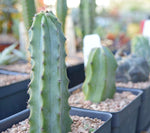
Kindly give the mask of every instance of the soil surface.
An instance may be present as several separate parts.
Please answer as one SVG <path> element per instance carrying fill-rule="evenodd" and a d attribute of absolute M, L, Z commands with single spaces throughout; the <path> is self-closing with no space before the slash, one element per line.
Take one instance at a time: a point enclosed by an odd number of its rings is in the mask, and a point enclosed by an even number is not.
<path fill-rule="evenodd" d="M 71 116 L 72 120 L 73 120 L 73 124 L 71 126 L 71 130 L 73 131 L 68 133 L 86 133 L 93 132 L 101 126 L 104 122 L 105 121 L 102 121 L 96 118 L 94 119 L 92 119 L 88 117 Z"/>
<path fill-rule="evenodd" d="M 31 69 L 31 64 L 29 63 L 18 62 L 13 64 L 7 65 L 1 65 L 0 68 L 1 69 L 12 71 L 24 73 L 30 73 Z"/>
<path fill-rule="evenodd" d="M 116 83 L 116 86 L 119 87 L 131 88 L 142 89 L 147 89 L 145 88 L 150 87 L 150 79 L 149 81 L 143 82 L 134 83 L 132 82 L 125 83 L 119 82 Z"/>
<path fill-rule="evenodd" d="M 91 133 L 100 127 L 100 126 L 105 122 L 98 119 L 94 118 L 96 119 L 92 119 L 87 117 L 71 116 L 72 120 L 73 120 L 73 124 L 71 126 L 71 130 L 73 131 L 68 133 L 89 133 L 91 130 Z M 6 129 L 8 130 L 1 132 L 4 133 L 28 133 L 29 131 L 29 120 L 27 119 L 21 122 L 18 123 L 20 124 L 13 125 L 12 128 Z"/>
<path fill-rule="evenodd" d="M 28 62 L 24 63 L 26 62 L 20 61 L 9 65 L 1 65 L 0 68 L 1 69 L 12 71 L 24 73 L 30 73 L 31 71 L 31 64 Z M 81 52 L 80 52 L 75 55 L 77 56 L 70 57 L 66 57 L 66 65 L 68 66 L 72 66 L 78 64 L 83 63 L 83 56 Z"/>
<path fill-rule="evenodd" d="M 30 76 L 28 75 L 6 75 L 0 74 L 0 88 L 2 86 L 9 85 L 13 83 L 21 81 L 27 79 L 29 79 Z"/>
<path fill-rule="evenodd" d="M 103 111 L 113 112 L 117 112 L 121 110 L 132 101 L 136 98 L 136 95 L 134 95 L 130 92 L 125 91 L 121 93 L 117 93 L 117 92 L 115 93 L 113 98 L 111 99 L 106 99 L 106 100 L 99 103 L 91 103 L 93 102 L 86 100 L 88 101 L 84 100 L 85 98 L 83 92 L 78 89 L 77 91 L 72 94 L 69 98 L 69 102 L 70 106 L 78 107 L 83 108 L 94 110 Z"/>

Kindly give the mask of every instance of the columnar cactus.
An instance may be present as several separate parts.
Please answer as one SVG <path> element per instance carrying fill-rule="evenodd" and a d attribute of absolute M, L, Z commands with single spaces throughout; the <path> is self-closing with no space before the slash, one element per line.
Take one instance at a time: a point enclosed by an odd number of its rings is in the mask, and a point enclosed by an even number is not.
<path fill-rule="evenodd" d="M 23 11 L 22 12 L 25 25 L 25 26 L 27 30 L 27 32 L 32 24 L 33 17 L 36 12 L 36 9 L 34 0 L 21 0 L 22 6 Z"/>
<path fill-rule="evenodd" d="M 58 18 L 62 24 L 62 28 L 64 32 L 65 30 L 65 24 L 67 13 L 67 5 L 66 0 L 57 0 L 57 6 L 56 13 Z"/>
<path fill-rule="evenodd" d="M 144 57 L 147 61 L 149 65 L 150 68 L 150 44 L 148 38 L 145 37 L 141 35 L 139 35 L 137 36 L 132 39 L 131 46 L 131 53 L 134 54 L 139 57 Z"/>
<path fill-rule="evenodd" d="M 80 19 L 82 34 L 83 37 L 88 34 L 92 34 L 95 26 L 94 21 L 95 13 L 96 3 L 95 5 L 95 0 L 81 0 L 80 3 Z"/>
<path fill-rule="evenodd" d="M 110 50 L 106 47 L 103 46 L 99 48 L 94 48 L 90 53 L 87 65 L 85 72 L 86 76 L 86 78 L 83 84 L 83 92 L 85 96 L 85 99 L 94 102 L 98 103 L 101 101 L 106 99 L 107 98 L 112 98 L 112 97 L 114 94 L 116 89 L 115 84 L 115 74 L 117 66 L 117 63 L 113 55 Z"/>
<path fill-rule="evenodd" d="M 30 112 L 30 133 L 66 133 L 70 130 L 70 126 L 72 122 L 70 118 L 69 113 L 70 108 L 68 104 L 68 99 L 69 95 L 68 90 L 68 80 L 66 75 L 65 56 L 66 56 L 64 46 L 65 38 L 61 29 L 61 25 L 53 14 L 52 12 L 41 12 L 34 17 L 33 23 L 30 29 L 29 35 L 30 37 L 30 47 L 31 55 L 32 61 L 31 59 L 32 67 L 31 80 L 29 92 L 30 96 L 29 102 Z"/>

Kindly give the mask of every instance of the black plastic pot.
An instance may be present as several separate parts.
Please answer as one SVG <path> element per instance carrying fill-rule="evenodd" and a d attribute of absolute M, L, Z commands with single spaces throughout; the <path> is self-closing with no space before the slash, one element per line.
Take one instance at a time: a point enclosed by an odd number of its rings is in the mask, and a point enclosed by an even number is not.
<path fill-rule="evenodd" d="M 139 109 L 141 104 L 141 100 L 143 92 L 140 90 L 124 88 L 117 88 L 117 92 L 129 91 L 130 92 L 136 95 L 137 96 L 135 100 L 134 100 L 124 108 L 121 111 L 117 112 L 111 112 L 112 116 L 112 133 L 135 133 L 137 128 L 137 122 L 139 113 Z"/>
<path fill-rule="evenodd" d="M 4 131 L 9 128 L 13 125 L 19 123 L 19 122 L 24 120 L 29 117 L 29 110 L 27 109 L 23 110 L 22 111 L 12 115 L 3 119 L 0 119 L 0 132 Z"/>
<path fill-rule="evenodd" d="M 117 88 L 117 92 L 121 93 L 121 92 L 125 91 L 129 91 L 134 94 L 137 95 L 136 99 L 135 99 L 120 111 L 116 112 L 110 112 L 112 115 L 112 125 L 111 123 L 112 127 L 112 133 L 134 133 L 136 132 L 136 128 L 137 120 L 139 114 L 139 110 L 141 103 L 142 93 L 144 93 L 140 90 L 134 89 L 121 88 Z M 77 89 L 82 87 L 82 84 L 79 85 L 69 90 L 70 92 L 71 93 Z"/>
<path fill-rule="evenodd" d="M 25 109 L 27 105 L 27 101 L 29 97 L 27 93 L 27 91 L 28 85 L 30 81 L 29 80 L 25 80 L 20 82 L 19 82 L 11 84 L 11 85 L 0 87 L 0 120 L 1 120 L 12 115 Z"/>
<path fill-rule="evenodd" d="M 105 122 L 102 126 L 95 131 L 95 133 L 111 133 L 111 121 L 112 115 L 108 113 L 104 112 L 100 112 L 96 111 L 98 112 L 93 111 L 80 109 L 76 108 L 72 108 L 70 111 L 70 115 L 75 115 L 85 117 L 96 118 L 100 119 Z M 22 111 L 5 119 L 1 120 L 0 121 L 0 132 L 4 131 L 8 128 L 10 128 L 13 124 L 17 124 L 19 122 L 24 120 L 28 118 L 30 113 L 29 109 L 26 109 Z"/>
<path fill-rule="evenodd" d="M 67 74 L 69 81 L 69 88 L 71 88 L 83 82 L 85 78 L 84 69 L 84 64 L 82 64 L 84 63 L 72 66 L 67 67 Z"/>
<path fill-rule="evenodd" d="M 141 132 L 146 130 L 149 125 L 150 127 L 150 87 L 146 87 L 148 88 L 142 89 L 139 90 L 143 91 L 142 99 L 140 108 L 138 118 L 137 127 L 137 131 L 135 132 L 140 133 L 141 133 Z"/>
<path fill-rule="evenodd" d="M 149 125 L 150 127 L 150 85 L 149 87 L 141 89 L 138 90 L 144 91 L 143 92 L 141 104 L 139 111 L 138 119 L 137 124 L 137 128 L 136 133 L 141 133 L 141 132 L 146 130 L 148 127 Z M 131 88 L 131 89 L 135 90 L 132 88 Z"/>
<path fill-rule="evenodd" d="M 97 129 L 94 133 L 111 133 L 111 121 L 112 115 L 110 113 L 102 112 L 97 111 L 97 112 L 95 111 L 82 109 L 76 108 L 71 107 L 73 108 L 70 110 L 70 115 L 74 115 L 86 117 L 95 118 L 101 119 L 102 121 L 106 121 L 105 122 L 101 127 Z"/>

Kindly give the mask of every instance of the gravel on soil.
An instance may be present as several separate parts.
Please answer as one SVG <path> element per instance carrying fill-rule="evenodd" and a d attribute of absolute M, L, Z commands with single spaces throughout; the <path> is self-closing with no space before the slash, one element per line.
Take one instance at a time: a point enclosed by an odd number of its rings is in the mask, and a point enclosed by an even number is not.
<path fill-rule="evenodd" d="M 150 87 L 150 80 L 145 82 L 140 82 L 136 83 L 130 82 L 125 83 L 119 82 L 116 83 L 116 86 L 119 87 L 131 88 L 138 89 L 145 89 L 149 87 Z"/>
<path fill-rule="evenodd" d="M 31 77 L 28 75 L 8 75 L 0 74 L 0 88 L 2 86 L 9 85 L 13 83 L 14 83 L 24 80 L 28 79 Z"/>
<path fill-rule="evenodd" d="M 17 62 L 19 63 L 16 63 L 8 65 L 1 65 L 0 68 L 1 69 L 12 71 L 24 73 L 30 73 L 31 69 L 31 64 L 29 63 L 23 63 Z"/>
<path fill-rule="evenodd" d="M 88 117 L 71 116 L 72 120 L 73 120 L 73 124 L 71 126 L 71 130 L 73 131 L 68 133 L 86 133 L 93 132 L 101 126 L 104 122 L 105 121 L 100 121 L 102 120 L 95 118 L 96 119 L 92 119 Z"/>
<path fill-rule="evenodd" d="M 83 92 L 79 90 L 78 89 L 76 93 L 75 91 L 72 95 L 71 94 L 68 101 L 70 106 L 72 106 L 76 107 L 89 109 L 93 110 L 104 111 L 113 112 L 117 112 L 121 110 L 132 101 L 136 98 L 136 95 L 134 95 L 130 92 L 125 91 L 121 93 L 117 93 L 117 92 L 115 93 L 113 99 L 106 99 L 106 100 L 99 103 L 92 103 L 91 101 L 87 100 L 87 101 L 85 100 Z"/>
<path fill-rule="evenodd" d="M 30 73 L 31 71 L 31 64 L 27 62 L 27 63 L 21 61 L 8 65 L 1 65 L 0 68 L 1 69 L 12 71 L 26 73 Z M 78 64 L 83 63 L 83 54 L 81 52 L 77 52 L 79 53 L 76 53 L 76 55 L 72 57 L 68 57 L 67 55 L 66 59 L 66 65 L 68 66 L 72 66 Z"/>
<path fill-rule="evenodd" d="M 71 116 L 72 120 L 73 120 L 73 124 L 71 126 L 71 130 L 73 131 L 68 133 L 87 133 L 91 132 L 91 133 L 100 127 L 100 126 L 105 122 L 98 119 L 97 118 L 93 119 L 87 117 Z M 5 131 L 1 132 L 4 133 L 28 133 L 29 131 L 30 126 L 29 125 L 29 120 L 27 119 L 21 122 L 19 122 L 19 124 L 14 125 L 10 128 Z"/>

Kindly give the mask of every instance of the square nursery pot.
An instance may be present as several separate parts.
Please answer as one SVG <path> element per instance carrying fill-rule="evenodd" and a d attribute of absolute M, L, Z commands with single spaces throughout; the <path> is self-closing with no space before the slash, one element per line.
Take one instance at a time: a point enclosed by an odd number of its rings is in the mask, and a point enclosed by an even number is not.
<path fill-rule="evenodd" d="M 27 93 L 28 83 L 29 85 L 30 80 L 28 79 L 20 81 L 10 84 L 11 85 L 1 86 L 0 89 L 0 120 L 1 120 L 12 115 L 25 109 L 26 109 L 27 103 L 27 101 L 29 97 Z M 4 70 L 0 70 L 0 74 L 9 75 L 28 75 L 24 73 L 13 72 Z"/>
<path fill-rule="evenodd" d="M 137 123 L 137 128 L 136 133 L 141 133 L 141 132 L 146 130 L 150 124 L 150 85 L 149 87 L 141 89 L 137 89 L 143 91 L 143 93 L 141 97 L 141 106 L 140 106 L 138 118 Z M 134 90 L 133 88 L 130 89 Z"/>
<path fill-rule="evenodd" d="M 75 115 L 84 117 L 97 118 L 103 120 L 101 121 L 105 121 L 105 123 L 97 129 L 94 133 L 111 133 L 111 123 L 112 115 L 110 113 L 102 112 L 98 112 L 97 110 L 97 112 L 89 110 L 85 110 L 77 108 L 71 108 L 70 113 L 70 115 Z M 5 119 L 1 120 L 0 121 L 0 132 L 4 131 L 8 128 L 10 128 L 13 124 L 17 124 L 19 122 L 24 120 L 28 118 L 30 113 L 29 109 L 26 109 L 9 117 Z"/>
<path fill-rule="evenodd" d="M 29 82 L 30 82 L 28 78 L 27 80 L 25 80 L 18 82 L 5 86 L 0 87 L 0 121 L 12 115 L 25 109 L 26 109 L 27 103 L 27 101 L 29 97 L 27 93 L 27 90 Z"/>
<path fill-rule="evenodd" d="M 0 132 L 4 129 L 8 127 L 9 126 L 7 125 L 11 125 L 16 122 L 20 119 L 21 119 L 20 114 L 20 112 L 17 118 L 14 118 L 15 114 L 22 111 L 26 109 L 27 105 L 27 103 L 29 96 L 27 93 L 28 87 L 28 85 L 30 81 L 31 80 L 27 79 L 25 80 L 24 80 L 10 84 L 11 85 L 1 86 L 0 89 Z M 21 73 L 8 71 L 4 70 L 1 69 L 0 72 L 1 74 L 10 75 L 23 75 L 26 73 Z M 8 124 L 7 123 L 8 120 L 11 122 Z"/>
<path fill-rule="evenodd" d="M 135 96 L 136 94 L 136 98 L 130 103 L 121 110 L 117 112 L 107 112 L 112 114 L 111 132 L 114 133 L 135 133 L 136 131 L 137 121 L 139 113 L 139 111 L 141 103 L 142 96 L 143 92 L 140 90 L 136 89 L 132 89 L 117 87 L 116 91 L 120 93 L 124 91 L 128 91 L 134 94 Z M 76 90 L 80 88 L 82 88 L 82 84 L 81 84 L 77 86 L 72 88 L 69 90 L 70 92 L 71 93 Z"/>
<path fill-rule="evenodd" d="M 70 111 L 70 115 L 75 115 L 85 117 L 93 118 L 97 118 L 103 121 L 105 121 L 105 123 L 97 129 L 94 133 L 111 133 L 111 123 L 112 115 L 110 113 L 102 112 L 97 111 L 97 112 L 95 111 L 83 109 L 77 108 L 72 107 Z"/>
<path fill-rule="evenodd" d="M 13 114 L 13 115 L 7 117 L 3 119 L 0 119 L 0 132 L 4 131 L 9 128 L 13 126 L 12 125 L 19 123 L 19 122 L 24 120 L 28 118 L 29 116 L 29 110 L 27 109 L 25 109 L 21 111 Z"/>

